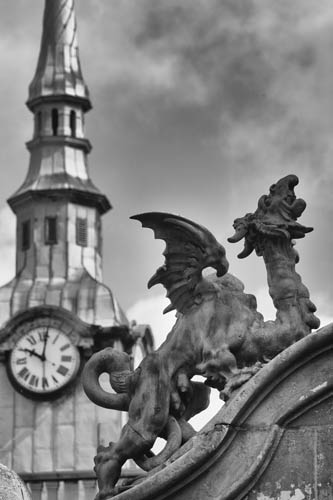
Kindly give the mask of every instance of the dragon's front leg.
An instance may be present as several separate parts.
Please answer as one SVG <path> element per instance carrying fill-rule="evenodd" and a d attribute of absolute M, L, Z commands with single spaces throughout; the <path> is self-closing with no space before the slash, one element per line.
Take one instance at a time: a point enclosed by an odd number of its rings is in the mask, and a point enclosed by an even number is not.
<path fill-rule="evenodd" d="M 256 373 L 262 367 L 262 363 L 258 362 L 253 365 L 240 368 L 237 365 L 237 361 L 235 356 L 230 350 L 228 344 L 223 344 L 220 348 L 208 351 L 204 355 L 204 361 L 197 366 L 198 372 L 206 378 L 206 384 L 219 390 L 221 399 L 227 401 L 230 397 L 232 392 L 240 387 Z"/>
<path fill-rule="evenodd" d="M 258 361 L 253 365 L 244 367 L 239 369 L 233 374 L 231 378 L 228 379 L 224 387 L 220 392 L 220 398 L 226 402 L 231 396 L 232 392 L 239 388 L 261 369 L 264 364 Z"/>

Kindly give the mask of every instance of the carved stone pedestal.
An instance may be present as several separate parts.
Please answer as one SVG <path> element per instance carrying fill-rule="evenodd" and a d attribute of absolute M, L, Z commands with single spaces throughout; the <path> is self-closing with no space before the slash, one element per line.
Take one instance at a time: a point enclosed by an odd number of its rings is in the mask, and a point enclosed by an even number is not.
<path fill-rule="evenodd" d="M 144 480 L 138 480 L 131 488 L 116 495 L 113 500 L 239 500 L 243 499 L 274 500 L 332 500 L 333 468 L 333 323 L 304 338 L 278 355 L 247 382 L 206 426 L 201 432 L 187 443 L 162 466 L 150 472 Z"/>

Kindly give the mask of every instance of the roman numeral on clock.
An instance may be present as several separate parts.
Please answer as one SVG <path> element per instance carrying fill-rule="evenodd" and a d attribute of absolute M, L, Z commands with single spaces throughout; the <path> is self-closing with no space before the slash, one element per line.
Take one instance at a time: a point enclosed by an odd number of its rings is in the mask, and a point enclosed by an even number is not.
<path fill-rule="evenodd" d="M 57 370 L 57 374 L 58 373 L 64 376 L 68 373 L 69 370 L 64 365 L 60 365 Z"/>
<path fill-rule="evenodd" d="M 24 379 L 25 380 L 27 380 L 29 378 L 30 374 L 29 370 L 25 367 L 21 369 L 19 373 L 18 371 L 18 376 Z"/>
<path fill-rule="evenodd" d="M 25 356 L 24 358 L 20 358 L 16 360 L 16 364 L 19 365 L 23 365 L 27 363 L 27 359 Z"/>
<path fill-rule="evenodd" d="M 44 341 L 47 335 L 47 329 L 45 330 L 40 330 L 38 331 L 38 335 L 39 341 Z"/>
<path fill-rule="evenodd" d="M 55 344 L 57 341 L 60 335 L 59 333 L 58 333 L 55 338 L 52 342 L 52 344 Z"/>
<path fill-rule="evenodd" d="M 36 375 L 31 375 L 29 382 L 30 385 L 36 387 L 38 386 L 39 382 L 39 377 L 34 376 Z"/>
<path fill-rule="evenodd" d="M 33 346 L 34 344 L 35 346 L 37 342 L 36 340 L 33 336 L 29 336 L 27 338 L 26 336 L 26 340 Z"/>

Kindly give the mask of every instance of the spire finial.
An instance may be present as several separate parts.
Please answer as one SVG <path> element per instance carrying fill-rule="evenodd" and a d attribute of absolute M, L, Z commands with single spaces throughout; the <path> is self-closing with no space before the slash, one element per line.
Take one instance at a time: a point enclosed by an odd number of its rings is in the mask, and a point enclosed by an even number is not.
<path fill-rule="evenodd" d="M 35 102 L 43 97 L 66 96 L 79 98 L 83 103 L 86 109 L 90 109 L 89 93 L 83 78 L 80 63 L 77 36 L 77 27 L 74 4 L 74 0 L 45 0 L 45 5 L 43 23 L 43 31 L 39 58 L 35 75 L 30 85 L 29 90 L 28 106 L 32 108 Z"/>

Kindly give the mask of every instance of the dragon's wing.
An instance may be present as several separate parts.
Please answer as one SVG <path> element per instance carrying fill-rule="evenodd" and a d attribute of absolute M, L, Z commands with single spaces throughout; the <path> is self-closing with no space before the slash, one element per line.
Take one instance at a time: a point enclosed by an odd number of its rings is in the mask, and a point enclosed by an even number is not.
<path fill-rule="evenodd" d="M 204 227 L 182 217 L 166 213 L 153 212 L 136 215 L 130 218 L 140 221 L 143 227 L 147 227 L 153 230 L 156 239 L 163 239 L 166 243 L 166 248 L 164 252 L 165 262 L 157 271 L 147 284 L 149 288 L 156 284 L 160 283 L 166 288 L 171 304 L 164 310 L 164 314 L 174 309 L 182 313 L 195 303 L 197 286 L 205 283 L 202 274 L 203 269 L 210 267 L 215 268 L 219 277 L 228 271 L 228 264 L 223 246 L 218 243 L 213 235 Z"/>

